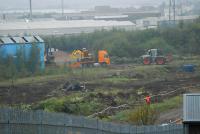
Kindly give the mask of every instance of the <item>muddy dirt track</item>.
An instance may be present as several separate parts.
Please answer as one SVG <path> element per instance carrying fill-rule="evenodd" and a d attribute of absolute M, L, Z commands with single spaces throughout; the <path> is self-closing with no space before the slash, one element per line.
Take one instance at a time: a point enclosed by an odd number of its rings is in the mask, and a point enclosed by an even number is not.
<path fill-rule="evenodd" d="M 3 104 L 15 104 L 24 103 L 29 104 L 37 102 L 46 99 L 50 97 L 49 94 L 54 91 L 59 89 L 59 87 L 65 83 L 65 80 L 51 80 L 51 81 L 32 84 L 26 85 L 18 85 L 13 87 L 7 86 L 0 86 L 0 103 Z M 142 80 L 126 83 L 117 84 L 109 83 L 105 84 L 93 83 L 86 83 L 86 88 L 89 90 L 87 91 L 94 90 L 97 88 L 108 90 L 112 88 L 117 88 L 123 90 L 121 91 L 126 90 L 133 91 L 139 89 L 137 88 L 142 88 L 147 91 L 153 94 L 158 94 L 160 93 L 172 91 L 178 89 L 186 89 L 200 87 L 200 77 L 192 77 L 188 78 L 177 78 L 171 81 L 170 80 L 152 81 Z"/>

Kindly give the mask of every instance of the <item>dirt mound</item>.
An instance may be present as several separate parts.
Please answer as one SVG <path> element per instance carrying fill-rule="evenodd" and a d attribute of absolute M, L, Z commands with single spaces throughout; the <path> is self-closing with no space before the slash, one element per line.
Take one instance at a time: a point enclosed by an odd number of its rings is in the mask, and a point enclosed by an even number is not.
<path fill-rule="evenodd" d="M 62 88 L 62 90 L 66 91 L 64 92 L 71 91 L 80 91 L 84 89 L 84 85 L 79 82 L 80 81 L 74 80 L 69 81 L 65 82 Z"/>

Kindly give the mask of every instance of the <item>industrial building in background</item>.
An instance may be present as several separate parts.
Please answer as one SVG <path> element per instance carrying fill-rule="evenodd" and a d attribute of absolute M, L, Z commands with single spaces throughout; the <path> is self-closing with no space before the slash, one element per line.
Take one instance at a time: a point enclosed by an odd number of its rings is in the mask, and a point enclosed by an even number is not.
<path fill-rule="evenodd" d="M 6 37 L 0 37 L 0 54 L 1 58 L 6 58 L 10 56 L 11 57 L 15 60 L 14 61 L 18 62 L 18 61 L 14 59 L 17 59 L 18 52 L 22 52 L 23 58 L 26 61 L 28 61 L 33 58 L 31 54 L 32 50 L 32 48 L 36 47 L 38 51 L 36 52 L 39 52 L 34 55 L 37 55 L 39 64 L 41 69 L 44 69 L 45 67 L 44 59 L 45 45 L 43 39 L 38 36 L 25 36 L 21 37 L 17 36 L 13 36 L 13 37 L 8 36 Z"/>
<path fill-rule="evenodd" d="M 29 16 L 30 20 L 32 20 L 32 0 L 29 0 L 30 7 L 30 11 Z"/>

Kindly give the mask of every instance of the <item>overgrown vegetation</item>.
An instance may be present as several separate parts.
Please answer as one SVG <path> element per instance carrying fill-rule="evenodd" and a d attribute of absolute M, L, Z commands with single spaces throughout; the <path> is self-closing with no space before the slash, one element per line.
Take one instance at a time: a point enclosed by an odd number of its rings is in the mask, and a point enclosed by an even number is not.
<path fill-rule="evenodd" d="M 37 105 L 32 107 L 34 108 L 32 109 L 42 109 L 46 111 L 53 112 L 64 112 L 69 114 L 82 115 L 88 115 L 94 113 L 92 112 L 97 112 L 97 111 L 102 109 L 104 107 L 103 103 L 100 102 L 98 98 L 94 99 L 91 100 L 92 96 L 92 94 L 87 95 L 83 93 L 83 94 L 78 93 L 69 96 L 63 97 L 59 99 L 57 98 L 52 98 L 41 102 Z"/>
<path fill-rule="evenodd" d="M 158 84 L 157 83 L 153 83 L 147 86 L 148 82 L 157 81 L 168 81 L 168 77 L 172 80 L 180 64 L 186 61 L 192 63 L 197 63 L 198 57 L 191 59 L 195 56 L 186 57 L 189 55 L 198 55 L 200 48 L 200 21 L 197 20 L 194 24 L 185 24 L 179 27 L 164 29 L 152 29 L 141 31 L 126 31 L 113 29 L 112 31 L 97 31 L 93 33 L 77 35 L 78 36 L 60 36 L 44 37 L 48 45 L 67 51 L 71 51 L 75 49 L 79 49 L 85 47 L 90 49 L 94 52 L 100 49 L 107 49 L 115 62 L 116 63 L 124 63 L 139 62 L 139 57 L 144 53 L 144 49 L 156 48 L 160 48 L 167 53 L 173 53 L 177 55 L 181 55 L 178 64 L 175 60 L 172 65 L 156 66 L 157 65 L 146 66 L 136 66 L 121 68 L 116 67 L 116 69 L 110 68 L 86 68 L 73 70 L 64 66 L 59 68 L 51 67 L 46 68 L 42 74 L 39 70 L 39 62 L 37 48 L 32 49 L 30 55 L 30 59 L 26 60 L 21 51 L 17 53 L 16 57 L 4 57 L 0 59 L 0 81 L 5 80 L 11 80 L 13 85 L 18 77 L 24 77 L 28 76 L 30 77 L 21 79 L 16 83 L 23 84 L 33 84 L 33 86 L 39 84 L 43 85 L 39 82 L 43 81 L 47 82 L 46 85 L 50 86 L 55 85 L 56 80 L 63 80 L 52 90 L 47 90 L 42 97 L 32 104 L 21 104 L 16 106 L 23 109 L 32 109 L 36 110 L 40 109 L 52 112 L 63 112 L 71 114 L 87 116 L 100 111 L 110 106 L 118 106 L 124 104 L 133 105 L 149 94 L 153 95 L 165 90 L 172 90 L 178 87 L 176 83 L 164 89 L 159 89 L 163 86 L 153 86 Z M 131 107 L 133 109 L 120 112 L 110 118 L 108 115 L 101 115 L 101 118 L 114 121 L 123 121 L 141 125 L 154 124 L 158 114 L 171 109 L 178 107 L 181 103 L 182 98 L 178 96 L 149 106 Z M 75 79 L 81 83 L 87 83 L 91 89 L 78 92 L 67 92 L 62 90 L 63 85 L 68 81 L 68 78 Z M 25 97 L 32 89 L 22 91 Z M 58 91 L 63 95 L 53 94 L 50 93 Z M 33 97 L 38 97 L 41 92 L 35 93 Z M 7 81 L 0 83 L 2 85 L 7 84 Z M 11 92 L 6 90 L 6 95 Z M 36 75 L 44 75 L 42 76 L 34 76 Z M 178 85 L 182 89 L 182 85 Z M 47 96 L 50 94 L 53 96 Z"/>
<path fill-rule="evenodd" d="M 130 114 L 128 118 L 129 122 L 131 122 L 135 124 L 136 125 L 150 125 L 154 124 L 159 115 L 159 113 L 157 109 L 155 108 L 153 108 L 149 105 L 145 105 L 141 106 L 136 109 L 131 113 Z"/>
<path fill-rule="evenodd" d="M 100 111 L 110 106 L 118 106 L 124 104 L 130 105 L 132 109 L 124 112 L 117 113 L 115 116 L 109 117 L 111 115 L 103 115 L 97 116 L 103 120 L 128 122 L 135 124 L 153 124 L 157 117 L 151 116 L 146 117 L 143 115 L 153 114 L 163 112 L 173 108 L 177 107 L 177 104 L 180 104 L 180 97 L 167 100 L 163 102 L 161 101 L 156 101 L 156 104 L 152 104 L 148 112 L 142 107 L 132 106 L 143 98 L 148 94 L 154 95 L 154 94 L 169 90 L 173 90 L 174 86 L 165 88 L 154 87 L 153 85 L 157 83 L 151 83 L 151 89 L 140 83 L 146 82 L 146 85 L 151 80 L 155 80 L 159 82 L 159 80 L 171 75 L 173 73 L 172 69 L 176 69 L 176 66 L 172 65 L 158 66 L 154 65 L 148 66 L 132 66 L 130 65 L 125 67 L 125 69 L 117 67 L 113 69 L 114 68 L 88 68 L 73 70 L 66 70 L 66 68 L 62 68 L 58 69 L 54 68 L 48 68 L 46 73 L 50 75 L 42 76 L 36 76 L 29 78 L 18 79 L 17 83 L 28 85 L 29 84 L 37 88 L 37 85 L 41 85 L 45 87 L 46 84 L 52 84 L 52 86 L 57 84 L 53 82 L 59 81 L 63 81 L 52 90 L 46 92 L 44 96 L 38 101 L 34 101 L 32 105 L 31 103 L 17 105 L 18 108 L 24 109 L 43 110 L 51 112 L 62 112 L 77 115 L 82 115 L 87 116 Z M 75 79 L 81 83 L 86 82 L 86 90 L 78 91 L 69 91 L 65 92 L 62 90 L 65 83 L 71 78 Z M 37 97 L 40 94 L 34 93 L 33 97 Z M 27 93 L 32 89 L 28 89 L 29 91 L 22 91 Z M 50 83 L 43 84 L 48 81 Z M 140 114 L 142 117 L 138 118 Z M 51 94 L 56 92 L 57 94 Z M 133 86 L 138 84 L 138 86 Z"/>
<path fill-rule="evenodd" d="M 163 102 L 151 104 L 150 106 L 143 104 L 140 106 L 133 108 L 135 109 L 123 111 L 118 113 L 117 114 L 110 117 L 109 118 L 108 120 L 110 121 L 127 122 L 137 125 L 151 125 L 155 123 L 156 119 L 158 119 L 160 113 L 166 112 L 172 109 L 180 107 L 182 104 L 182 97 L 180 96 L 175 96 L 177 97 L 173 97 L 167 100 L 164 100 Z"/>

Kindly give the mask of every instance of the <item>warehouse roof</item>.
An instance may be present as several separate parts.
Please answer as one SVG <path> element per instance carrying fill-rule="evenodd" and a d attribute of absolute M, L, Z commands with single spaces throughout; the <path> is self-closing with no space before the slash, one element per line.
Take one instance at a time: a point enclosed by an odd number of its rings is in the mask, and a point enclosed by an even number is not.
<path fill-rule="evenodd" d="M 15 36 L 11 37 L 13 36 L 8 36 L 6 37 L 0 37 L 0 44 L 14 44 L 19 43 L 17 44 L 26 43 L 40 42 L 44 42 L 44 40 L 38 36 L 21 36 L 23 37 Z"/>
<path fill-rule="evenodd" d="M 23 22 L 13 22 L 1 23 L 0 28 L 0 30 L 25 30 L 29 31 L 33 29 L 44 29 L 61 28 L 77 28 L 94 27 L 101 27 L 112 26 L 110 27 L 117 26 L 134 26 L 135 24 L 129 21 L 113 21 L 95 20 L 78 20 L 62 21 L 53 20 L 49 21 L 30 21 L 29 23 Z"/>
<path fill-rule="evenodd" d="M 13 39 L 15 43 L 26 43 L 26 41 L 21 37 L 12 37 L 12 39 Z"/>
<path fill-rule="evenodd" d="M 0 38 L 0 39 L 3 44 L 7 44 L 14 43 L 12 39 L 8 37 L 4 37 Z"/>
<path fill-rule="evenodd" d="M 98 19 L 115 19 L 124 18 L 128 18 L 128 15 L 111 15 L 113 16 L 109 15 L 111 16 L 96 16 L 93 18 Z"/>
<path fill-rule="evenodd" d="M 184 94 L 184 96 L 183 101 L 184 99 L 183 106 L 184 116 L 183 121 L 186 122 L 200 122 L 200 94 Z"/>

